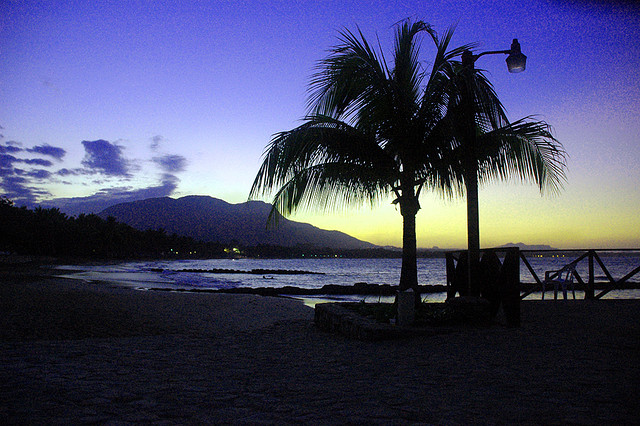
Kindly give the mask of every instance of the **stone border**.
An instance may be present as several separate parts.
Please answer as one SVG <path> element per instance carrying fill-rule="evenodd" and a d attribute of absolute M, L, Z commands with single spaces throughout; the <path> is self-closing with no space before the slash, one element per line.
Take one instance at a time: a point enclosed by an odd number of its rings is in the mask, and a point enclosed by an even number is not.
<path fill-rule="evenodd" d="M 403 327 L 390 324 L 378 323 L 372 319 L 360 315 L 344 306 L 349 303 L 320 303 L 315 305 L 315 313 L 314 320 L 317 327 L 324 331 L 340 334 L 352 339 L 367 341 L 377 341 L 411 337 L 425 335 L 434 335 L 450 333 L 453 329 L 449 327 Z"/>

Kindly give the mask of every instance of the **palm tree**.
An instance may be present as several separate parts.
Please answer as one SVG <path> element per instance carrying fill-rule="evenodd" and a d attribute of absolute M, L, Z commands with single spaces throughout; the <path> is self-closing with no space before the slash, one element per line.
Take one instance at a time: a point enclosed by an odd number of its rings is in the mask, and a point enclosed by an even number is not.
<path fill-rule="evenodd" d="M 419 196 L 423 188 L 439 191 L 446 196 L 460 195 L 464 192 L 461 119 L 464 108 L 461 101 L 460 63 L 455 59 L 472 44 L 448 50 L 453 28 L 449 29 L 441 39 L 427 23 L 405 21 L 397 25 L 392 62 L 388 64 L 382 52 L 375 52 L 360 31 L 356 34 L 344 29 L 340 34 L 340 42 L 319 65 L 310 83 L 309 111 L 301 125 L 291 130 L 275 134 L 267 148 L 250 192 L 250 198 L 271 194 L 275 189 L 270 220 L 277 219 L 277 212 L 287 216 L 298 209 L 312 208 L 328 210 L 367 203 L 373 206 L 392 197 L 403 219 L 403 247 L 400 289 L 417 288 L 416 241 L 415 217 L 420 208 Z M 492 114 L 478 115 L 488 120 L 491 126 L 484 126 L 482 141 L 487 143 L 487 149 L 480 158 L 480 179 L 501 178 L 514 174 L 533 179 L 542 186 L 559 182 L 557 163 L 560 149 L 545 149 L 556 146 L 544 123 L 509 122 L 494 119 L 505 115 L 492 110 Z M 435 44 L 436 52 L 430 74 L 423 71 L 420 60 L 419 33 L 426 33 Z M 490 100 L 481 105 L 483 109 L 503 109 L 489 84 L 479 72 L 475 81 L 479 91 L 478 99 Z"/>

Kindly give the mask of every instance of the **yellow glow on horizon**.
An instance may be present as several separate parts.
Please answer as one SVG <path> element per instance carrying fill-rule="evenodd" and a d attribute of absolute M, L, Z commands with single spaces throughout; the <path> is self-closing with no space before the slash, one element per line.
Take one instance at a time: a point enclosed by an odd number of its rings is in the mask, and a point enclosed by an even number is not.
<path fill-rule="evenodd" d="M 480 227 L 481 247 L 493 247 L 505 244 L 522 242 L 531 245 L 543 244 L 558 248 L 640 248 L 640 196 L 619 191 L 606 192 L 594 202 L 594 195 L 586 196 L 593 189 L 586 188 L 554 196 L 541 196 L 536 186 L 515 184 L 499 184 L 480 190 Z M 396 206 L 386 203 L 372 210 L 367 208 L 353 209 L 343 213 L 326 214 L 314 213 L 299 213 L 290 219 L 310 223 L 322 229 L 342 231 L 359 239 L 379 245 L 402 246 L 402 218 Z M 464 198 L 448 201 L 432 193 L 421 198 L 421 208 L 416 219 L 417 244 L 419 248 L 467 248 L 466 222 L 466 204 Z M 618 200 L 620 194 L 625 200 Z"/>

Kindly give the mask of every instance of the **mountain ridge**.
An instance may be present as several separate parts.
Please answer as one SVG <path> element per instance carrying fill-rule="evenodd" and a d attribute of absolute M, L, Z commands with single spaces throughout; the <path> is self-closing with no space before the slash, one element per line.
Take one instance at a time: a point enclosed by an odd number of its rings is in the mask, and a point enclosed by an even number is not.
<path fill-rule="evenodd" d="M 208 196 L 192 195 L 179 198 L 161 197 L 117 204 L 101 211 L 98 216 L 105 218 L 110 216 L 139 230 L 163 228 L 166 232 L 190 237 L 207 242 L 219 242 L 225 244 L 236 243 L 247 246 L 255 246 L 260 244 L 290 247 L 305 246 L 320 248 L 327 247 L 335 249 L 356 249 L 375 248 L 375 245 L 358 239 L 340 231 L 324 230 L 309 224 L 288 220 L 276 212 L 278 225 L 267 227 L 267 219 L 271 209 L 271 205 L 261 201 L 249 201 L 242 203 L 232 204 L 220 199 Z"/>
<path fill-rule="evenodd" d="M 552 247 L 548 245 L 528 245 L 522 242 L 514 243 L 511 242 L 497 247 L 500 248 L 517 247 L 521 250 L 559 250 L 556 248 Z"/>

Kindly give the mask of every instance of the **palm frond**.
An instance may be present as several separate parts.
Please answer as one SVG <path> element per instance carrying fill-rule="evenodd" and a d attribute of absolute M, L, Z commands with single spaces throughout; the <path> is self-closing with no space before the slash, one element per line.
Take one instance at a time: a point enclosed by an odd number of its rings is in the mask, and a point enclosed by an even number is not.
<path fill-rule="evenodd" d="M 340 44 L 333 48 L 329 56 L 319 62 L 316 68 L 317 72 L 313 75 L 309 87 L 308 107 L 311 114 L 321 114 L 338 118 L 350 116 L 364 105 L 366 99 L 371 97 L 372 92 L 385 92 L 388 75 L 384 64 L 369 44 L 358 28 L 359 37 L 345 29 L 340 34 Z"/>
<path fill-rule="evenodd" d="M 498 179 L 505 180 L 511 177 L 517 177 L 524 181 L 532 181 L 536 183 L 542 193 L 546 191 L 556 193 L 561 190 L 566 179 L 566 154 L 560 142 L 553 136 L 547 123 L 533 120 L 529 116 L 481 135 L 478 140 L 480 149 L 479 156 L 479 178 L 483 181 Z"/>
<path fill-rule="evenodd" d="M 402 105 L 415 107 L 421 90 L 421 85 L 424 75 L 421 71 L 419 58 L 420 44 L 415 37 L 421 32 L 433 33 L 434 32 L 429 25 L 421 21 L 413 22 L 405 21 L 402 25 L 398 25 L 396 33 L 394 53 L 393 87 L 396 94 L 396 102 Z"/>
<path fill-rule="evenodd" d="M 342 185 L 375 198 L 379 188 L 372 192 L 366 189 L 366 182 L 375 182 L 375 187 L 392 187 L 396 178 L 396 163 L 376 141 L 375 136 L 334 118 L 322 115 L 313 115 L 305 118 L 305 123 L 293 130 L 276 134 L 266 149 L 262 163 L 250 191 L 250 198 L 270 194 L 272 190 L 280 188 L 274 198 L 274 206 L 284 214 L 291 212 L 302 205 L 309 205 L 315 193 L 318 198 L 318 206 L 324 208 L 332 204 L 327 202 L 330 189 L 337 191 L 333 204 L 338 205 L 337 200 L 341 197 L 348 203 L 349 195 L 338 190 Z M 331 179 L 336 186 L 332 186 Z"/>
<path fill-rule="evenodd" d="M 328 162 L 311 166 L 297 171 L 288 181 L 283 184 L 273 197 L 271 220 L 278 217 L 274 215 L 276 211 L 286 216 L 301 210 L 309 210 L 331 212 L 339 211 L 355 205 L 367 203 L 373 207 L 382 200 L 387 198 L 391 192 L 391 188 L 385 176 L 381 176 L 373 169 L 367 165 L 355 164 L 346 164 L 342 162 Z"/>

